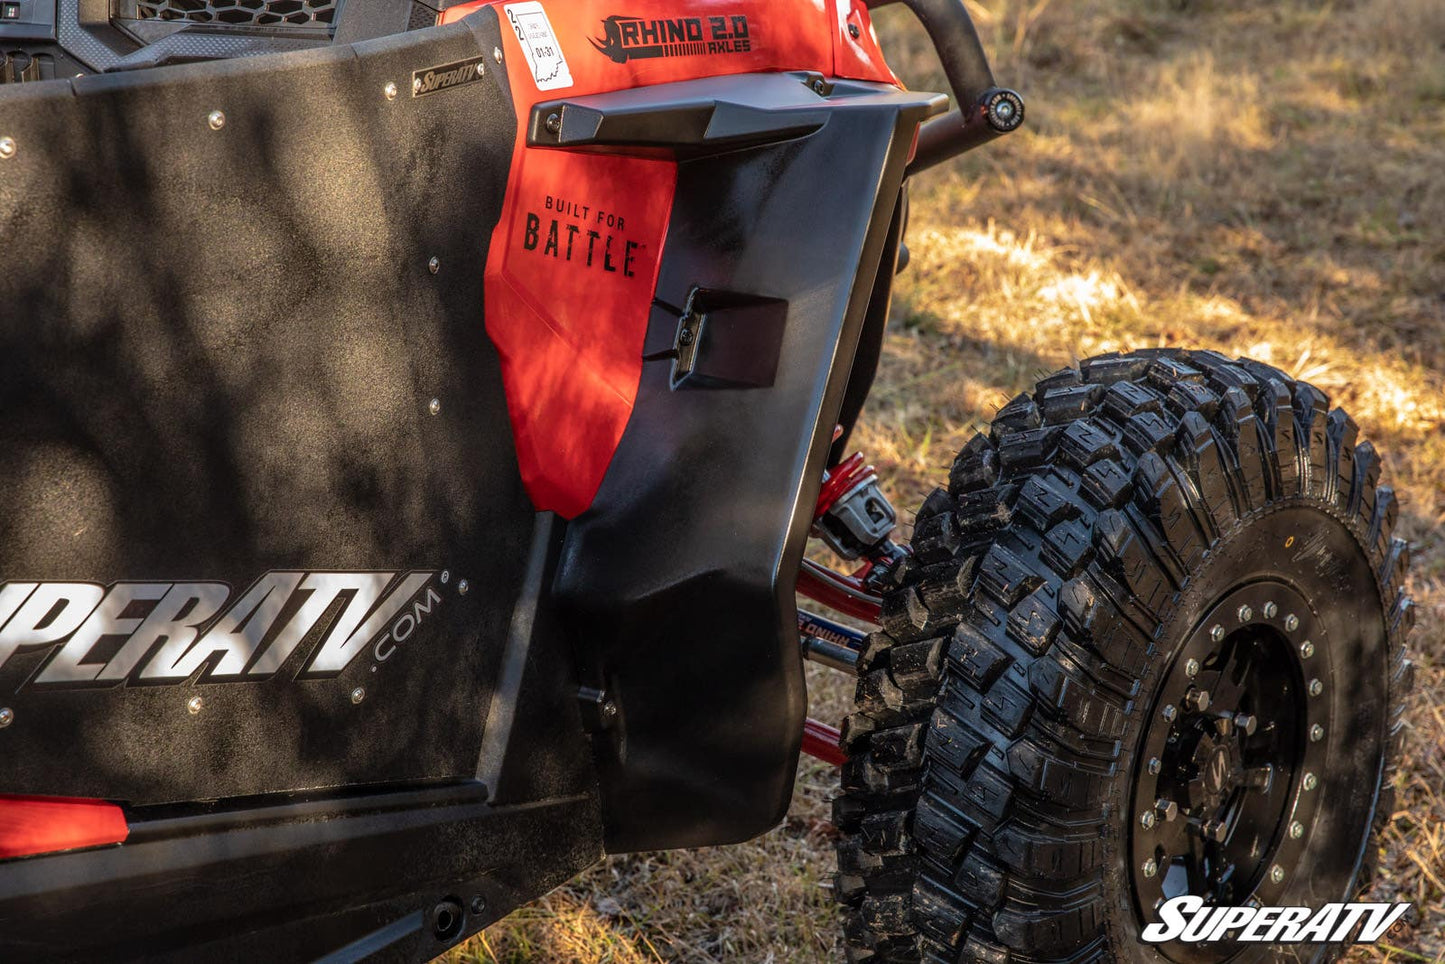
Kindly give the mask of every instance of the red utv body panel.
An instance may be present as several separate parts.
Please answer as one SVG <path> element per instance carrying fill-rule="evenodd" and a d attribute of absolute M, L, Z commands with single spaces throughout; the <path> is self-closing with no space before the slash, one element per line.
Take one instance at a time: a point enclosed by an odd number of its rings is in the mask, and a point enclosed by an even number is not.
<path fill-rule="evenodd" d="M 529 147 L 527 124 L 519 123 L 503 211 L 486 256 L 487 331 L 499 350 L 521 475 L 537 508 L 572 518 L 589 508 L 632 413 L 642 369 L 643 345 L 676 182 L 676 163 L 671 157 L 622 156 Z M 645 0 L 620 7 L 611 0 L 558 0 L 544 4 L 486 1 L 447 9 L 441 22 L 453 22 L 484 6 L 493 6 L 504 27 L 503 53 L 518 119 L 527 118 L 539 102 L 716 76 L 765 71 L 810 71 L 834 77 L 897 84 L 877 45 L 866 6 L 857 0 L 704 0 L 681 7 L 671 0 Z M 539 67 L 521 37 L 534 29 L 543 44 L 555 39 L 560 56 Z"/>

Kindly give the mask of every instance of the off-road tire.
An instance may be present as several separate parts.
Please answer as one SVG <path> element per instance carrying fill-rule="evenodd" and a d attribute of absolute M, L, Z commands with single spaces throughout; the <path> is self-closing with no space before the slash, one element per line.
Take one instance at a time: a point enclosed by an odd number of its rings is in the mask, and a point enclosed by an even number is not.
<path fill-rule="evenodd" d="M 1379 827 L 1391 812 L 1403 706 L 1413 675 L 1403 646 L 1414 617 L 1403 587 L 1409 552 L 1392 534 L 1398 507 L 1392 489 L 1379 483 L 1380 459 L 1349 418 L 1316 389 L 1265 365 L 1212 353 L 1161 350 L 1098 357 L 1046 378 L 1000 410 L 988 435 L 976 435 L 917 514 L 911 550 L 860 658 L 855 710 L 843 728 L 842 793 L 834 803 L 839 871 L 836 882 L 848 959 L 855 962 L 1160 961 L 1167 957 L 1138 939 L 1146 909 L 1135 900 L 1130 840 L 1138 825 L 1130 798 L 1162 679 L 1212 599 L 1261 564 L 1296 586 L 1324 621 L 1361 620 L 1359 644 L 1333 633 L 1333 691 L 1306 708 L 1325 714 L 1319 739 L 1333 762 L 1318 791 L 1321 810 L 1299 860 L 1268 903 L 1316 905 L 1353 896 L 1370 871 Z M 1272 951 L 1252 944 L 1238 960 L 1269 960 Z"/>

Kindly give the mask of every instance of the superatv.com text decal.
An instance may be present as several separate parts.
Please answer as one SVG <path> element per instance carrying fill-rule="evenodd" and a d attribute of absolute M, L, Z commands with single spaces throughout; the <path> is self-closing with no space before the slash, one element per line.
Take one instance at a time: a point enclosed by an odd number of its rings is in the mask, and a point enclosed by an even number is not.
<path fill-rule="evenodd" d="M 0 586 L 0 671 L 18 655 L 44 650 L 54 650 L 26 685 L 110 686 L 125 680 L 146 683 L 180 683 L 199 673 L 206 680 L 257 680 L 275 675 L 295 652 L 310 652 L 298 677 L 323 678 L 339 675 L 361 653 L 369 650 L 377 663 L 389 659 L 443 600 L 428 571 L 302 572 L 270 571 L 237 595 L 222 582 L 118 582 L 108 587 L 82 582 L 7 582 Z"/>
<path fill-rule="evenodd" d="M 526 212 L 522 243 L 523 249 L 557 261 L 585 269 L 634 277 L 641 244 L 626 237 L 626 219 L 615 212 L 597 209 L 589 205 L 547 194 L 536 210 Z"/>
<path fill-rule="evenodd" d="M 742 15 L 648 19 L 614 15 L 602 21 L 603 37 L 591 40 L 595 48 L 619 64 L 634 59 L 683 56 L 736 54 L 751 51 L 752 45 L 747 17 Z"/>

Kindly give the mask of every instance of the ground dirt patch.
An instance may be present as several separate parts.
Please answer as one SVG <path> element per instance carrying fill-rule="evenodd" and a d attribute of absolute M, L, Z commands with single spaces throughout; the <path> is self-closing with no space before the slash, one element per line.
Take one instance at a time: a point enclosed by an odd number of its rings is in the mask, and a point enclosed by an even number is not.
<path fill-rule="evenodd" d="M 1350 960 L 1445 961 L 1445 86 L 1445 3 L 1433 0 L 990 0 L 971 5 L 1002 80 L 1024 91 L 1030 108 L 1025 130 L 919 180 L 912 193 L 911 265 L 901 279 L 881 373 L 855 442 L 876 462 L 900 507 L 914 507 L 945 475 L 954 454 L 1002 403 L 1041 374 L 1095 353 L 1153 346 L 1210 347 L 1271 362 L 1327 391 L 1383 452 L 1402 507 L 1399 533 L 1414 544 L 1417 684 L 1397 802 L 1385 838 L 1373 899 L 1415 901 L 1417 911 L 1378 948 L 1353 950 Z M 827 886 L 833 861 L 828 813 L 837 771 L 805 759 L 791 814 L 781 828 L 751 844 L 730 848 L 615 858 L 448 956 L 454 962 L 821 962 L 839 959 Z M 886 49 L 911 85 L 941 89 L 923 37 L 899 10 L 878 18 Z M 840 720 L 852 693 L 844 680 L 810 668 L 812 715 Z"/>

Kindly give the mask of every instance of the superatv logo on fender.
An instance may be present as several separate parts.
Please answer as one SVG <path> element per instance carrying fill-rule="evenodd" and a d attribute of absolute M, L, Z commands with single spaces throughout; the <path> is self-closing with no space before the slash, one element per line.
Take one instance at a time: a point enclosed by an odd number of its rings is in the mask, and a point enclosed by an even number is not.
<path fill-rule="evenodd" d="M 434 93 L 480 80 L 483 74 L 483 59 L 479 57 L 413 72 L 412 95 L 416 97 Z"/>
<path fill-rule="evenodd" d="M 617 63 L 624 63 L 630 59 L 688 56 L 739 54 L 753 49 L 747 17 L 743 15 L 731 15 L 661 19 L 646 19 L 614 15 L 602 21 L 603 37 L 592 39 L 594 47 Z"/>
<path fill-rule="evenodd" d="M 180 683 L 199 673 L 206 680 L 259 680 L 276 674 L 291 656 L 304 648 L 309 654 L 299 678 L 336 677 L 375 641 L 375 659 L 385 661 L 443 599 L 431 583 L 432 571 L 303 572 L 277 571 L 267 573 L 238 595 L 221 582 L 118 582 L 108 587 L 91 583 L 11 582 L 0 585 L 0 670 L 18 653 L 47 648 L 55 650 L 27 685 L 108 686 L 127 680 L 143 683 Z"/>
<path fill-rule="evenodd" d="M 1233 906 L 1208 906 L 1197 896 L 1184 895 L 1165 901 L 1159 908 L 1160 922 L 1145 925 L 1141 937 L 1148 943 L 1172 942 L 1197 943 L 1230 940 L 1245 943 L 1291 944 L 1310 943 L 1376 943 L 1412 906 L 1407 903 L 1327 903 L 1316 911 L 1307 907 Z"/>

